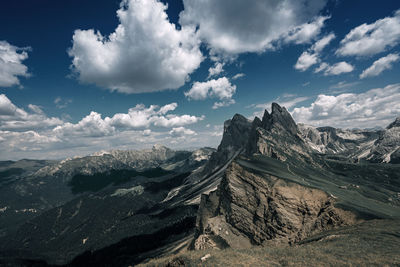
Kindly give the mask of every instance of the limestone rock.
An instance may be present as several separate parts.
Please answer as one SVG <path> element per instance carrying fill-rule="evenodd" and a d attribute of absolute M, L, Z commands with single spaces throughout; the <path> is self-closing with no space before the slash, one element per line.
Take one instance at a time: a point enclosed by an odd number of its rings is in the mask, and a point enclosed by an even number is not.
<path fill-rule="evenodd" d="M 197 219 L 197 237 L 194 243 L 194 249 L 223 248 L 227 246 L 234 248 L 247 248 L 253 245 L 263 245 L 273 242 L 295 243 L 314 233 L 340 226 L 354 223 L 355 217 L 349 212 L 334 207 L 334 199 L 326 193 L 320 190 L 308 188 L 294 183 L 286 182 L 273 176 L 257 174 L 248 171 L 234 161 L 228 169 L 217 190 L 202 198 Z"/>
<path fill-rule="evenodd" d="M 372 148 L 370 153 L 367 157 L 368 160 L 372 162 L 379 162 L 394 163 L 399 161 L 399 155 L 398 157 L 399 152 L 397 152 L 400 148 L 400 118 L 397 118 L 394 122 L 389 125 L 384 131 L 382 131 L 379 137 L 375 142 Z"/>
<path fill-rule="evenodd" d="M 247 154 L 250 155 L 254 153 L 258 153 L 284 161 L 289 157 L 294 157 L 303 161 L 311 162 L 311 150 L 309 147 L 301 137 L 297 126 L 290 114 L 284 107 L 280 107 L 277 103 L 273 103 L 271 109 L 272 111 L 270 115 L 266 109 L 262 120 L 260 124 L 256 118 L 253 123 L 251 132 L 247 147 Z"/>
<path fill-rule="evenodd" d="M 220 144 L 216 152 L 212 154 L 210 159 L 208 163 L 205 167 L 202 175 L 213 173 L 215 170 L 223 165 L 235 156 L 239 154 L 241 150 L 244 149 L 248 142 L 251 129 L 252 122 L 243 116 L 239 114 L 235 114 L 233 118 L 224 122 L 224 130 L 222 139 Z"/>

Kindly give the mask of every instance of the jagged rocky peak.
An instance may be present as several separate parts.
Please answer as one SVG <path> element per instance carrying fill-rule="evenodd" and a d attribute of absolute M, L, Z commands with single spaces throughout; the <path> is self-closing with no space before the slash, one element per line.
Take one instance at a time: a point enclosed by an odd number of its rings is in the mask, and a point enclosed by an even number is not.
<path fill-rule="evenodd" d="M 236 148 L 234 149 L 241 148 L 246 143 L 248 138 L 248 134 L 251 128 L 251 121 L 239 114 L 235 114 L 233 118 L 224 122 L 224 131 L 222 140 L 218 150 L 223 149 L 229 147 Z"/>
<path fill-rule="evenodd" d="M 262 127 L 262 121 L 256 116 L 253 121 L 252 123 L 252 127 L 254 128 L 258 127 Z"/>
<path fill-rule="evenodd" d="M 282 135 L 297 136 L 299 132 L 296 124 L 292 117 L 285 107 L 282 107 L 276 103 L 272 103 L 271 110 L 271 115 L 266 109 L 262 121 L 256 116 L 252 122 L 250 120 L 239 114 L 235 114 L 232 119 L 225 121 L 223 137 L 217 153 L 219 156 L 224 155 L 223 160 L 225 160 L 233 156 L 238 151 L 244 148 L 247 148 L 248 152 L 252 153 L 255 149 L 255 143 L 257 143 L 260 136 L 270 135 L 269 131 L 275 135 Z M 261 129 L 260 128 L 264 130 L 262 134 L 257 132 Z M 298 139 L 292 141 L 298 143 Z"/>
<path fill-rule="evenodd" d="M 386 129 L 390 129 L 396 127 L 400 127 L 400 117 L 397 117 L 394 122 L 393 122 L 389 125 L 388 125 Z"/>
<path fill-rule="evenodd" d="M 159 144 L 155 144 L 154 146 L 153 144 L 152 150 L 155 151 L 163 151 L 172 150 L 168 148 L 163 145 Z"/>
<path fill-rule="evenodd" d="M 235 114 L 232 119 L 226 120 L 224 123 L 224 135 L 227 134 L 230 136 L 233 136 L 234 134 L 238 134 L 237 136 L 241 135 L 239 134 L 241 133 L 237 131 L 246 130 L 248 130 L 252 122 L 245 117 L 239 114 Z"/>
<path fill-rule="evenodd" d="M 370 153 L 367 157 L 367 160 L 374 162 L 378 162 L 395 163 L 400 162 L 400 116 L 395 121 L 390 124 L 385 130 L 381 131 L 379 137 L 375 142 L 372 148 Z"/>
<path fill-rule="evenodd" d="M 216 152 L 212 154 L 212 155 L 208 163 L 205 167 L 203 173 L 209 173 L 215 171 L 219 167 L 220 167 L 240 153 L 247 144 L 249 139 L 249 135 L 252 128 L 252 122 L 245 117 L 239 114 L 235 114 L 232 119 L 226 120 L 224 123 L 224 127 L 223 136 L 220 144 Z"/>
<path fill-rule="evenodd" d="M 262 120 L 262 127 L 267 130 L 269 130 L 273 127 L 279 127 L 289 132 L 294 135 L 298 133 L 297 125 L 296 124 L 289 112 L 287 111 L 285 107 L 281 107 L 280 105 L 276 103 L 272 103 L 271 110 L 271 115 L 266 109 Z"/>
<path fill-rule="evenodd" d="M 276 103 L 272 103 L 270 114 L 266 109 L 261 122 L 256 116 L 253 122 L 249 140 L 246 149 L 246 154 L 251 155 L 255 153 L 264 155 L 276 158 L 284 162 L 289 156 L 293 156 L 303 160 L 306 158 L 308 162 L 310 158 L 309 154 L 310 150 L 301 137 L 300 132 L 295 122 L 290 114 L 285 107 L 282 107 Z"/>

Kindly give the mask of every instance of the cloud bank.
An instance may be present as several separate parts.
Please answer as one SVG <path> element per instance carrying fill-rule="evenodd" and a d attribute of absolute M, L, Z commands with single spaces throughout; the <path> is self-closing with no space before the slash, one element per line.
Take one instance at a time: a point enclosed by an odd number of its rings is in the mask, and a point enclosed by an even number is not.
<path fill-rule="evenodd" d="M 39 128 L 46 129 L 62 124 L 63 122 L 61 119 L 53 117 L 50 118 L 45 115 L 39 106 L 33 105 L 27 105 L 31 112 L 28 112 L 23 109 L 18 107 L 14 105 L 6 95 L 0 93 L 0 130 L 21 131 L 25 131 L 34 129 Z"/>
<path fill-rule="evenodd" d="M 0 94 L 0 147 L 0 159 L 18 159 L 27 157 L 53 159 L 67 156 L 84 155 L 106 149 L 130 149 L 147 148 L 157 143 L 161 143 L 174 147 L 182 148 L 211 145 L 216 145 L 220 141 L 209 130 L 196 132 L 183 126 L 196 124 L 206 117 L 185 114 L 181 115 L 172 113 L 178 108 L 177 103 L 172 103 L 162 106 L 153 105 L 147 106 L 139 104 L 129 109 L 127 113 L 117 113 L 109 117 L 102 117 L 100 113 L 93 111 L 76 123 L 68 122 L 58 118 L 47 116 L 39 105 L 29 104 L 26 110 L 17 106 L 4 94 Z M 177 136 L 180 141 L 176 142 Z"/>
<path fill-rule="evenodd" d="M 250 5 L 247 1 L 237 0 L 222 0 L 218 1 L 208 0 L 196 1 L 198 0 L 184 0 L 184 10 L 180 16 L 180 24 L 185 25 L 199 26 L 198 33 L 201 39 L 212 49 L 212 53 L 233 55 L 246 52 L 261 52 L 276 47 L 276 42 L 281 42 L 308 43 L 318 35 L 327 17 L 316 17 L 321 10 L 325 5 L 327 1 L 323 0 L 294 0 L 276 1 L 254 0 Z"/>
<path fill-rule="evenodd" d="M 341 44 L 339 48 L 335 53 L 342 56 L 371 56 L 377 54 L 397 45 L 400 41 L 400 10 L 397 10 L 393 16 L 380 19 L 370 24 L 365 23 L 351 30 L 340 43 Z"/>
<path fill-rule="evenodd" d="M 346 128 L 365 128 L 378 126 L 385 127 L 400 115 L 400 84 L 394 84 L 381 88 L 373 89 L 360 94 L 352 93 L 339 94 L 338 96 L 320 94 L 315 101 L 309 105 L 293 109 L 292 114 L 296 121 L 316 126 L 328 126 Z"/>

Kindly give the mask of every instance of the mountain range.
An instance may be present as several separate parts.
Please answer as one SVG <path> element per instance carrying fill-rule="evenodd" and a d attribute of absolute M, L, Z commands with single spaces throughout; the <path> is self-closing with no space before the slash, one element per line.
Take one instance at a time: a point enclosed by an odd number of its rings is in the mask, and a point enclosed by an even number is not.
<path fill-rule="evenodd" d="M 222 140 L 217 149 L 204 148 L 194 151 L 176 151 L 157 144 L 150 150 L 132 151 L 111 150 L 99 152 L 92 155 L 57 161 L 22 160 L 0 162 L 0 263 L 12 265 L 125 266 L 146 262 L 155 257 L 165 257 L 190 250 L 222 251 L 227 248 L 239 250 L 284 245 L 293 247 L 314 242 L 319 235 L 361 225 L 377 221 L 378 225 L 391 224 L 387 231 L 397 237 L 394 244 L 400 244 L 399 226 L 388 222 L 400 222 L 400 117 L 384 129 L 338 129 L 331 127 L 316 127 L 296 123 L 286 109 L 273 102 L 270 113 L 266 109 L 262 118 L 255 117 L 252 121 L 238 113 L 225 122 Z M 391 263 L 400 264 L 400 259 L 395 257 Z M 165 266 L 175 266 L 166 261 Z"/>

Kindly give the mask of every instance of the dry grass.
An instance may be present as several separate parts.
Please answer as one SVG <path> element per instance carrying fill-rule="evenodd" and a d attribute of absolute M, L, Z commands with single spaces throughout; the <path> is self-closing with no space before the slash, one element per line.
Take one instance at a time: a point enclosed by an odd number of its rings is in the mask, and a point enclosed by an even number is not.
<path fill-rule="evenodd" d="M 251 249 L 241 250 L 235 250 L 229 249 L 218 251 L 214 250 L 208 251 L 184 251 L 177 255 L 152 260 L 147 263 L 139 266 L 221 266 L 225 267 L 232 266 L 400 266 L 400 221 L 383 220 L 379 221 L 369 221 L 356 226 L 353 226 L 331 231 L 314 236 L 295 246 L 283 246 L 255 247 Z M 212 256 L 202 263 L 201 258 L 208 253 Z"/>

